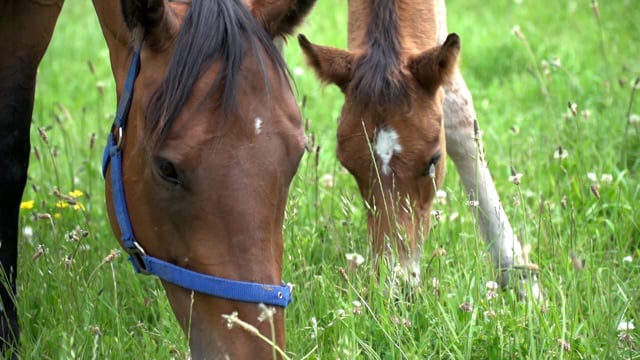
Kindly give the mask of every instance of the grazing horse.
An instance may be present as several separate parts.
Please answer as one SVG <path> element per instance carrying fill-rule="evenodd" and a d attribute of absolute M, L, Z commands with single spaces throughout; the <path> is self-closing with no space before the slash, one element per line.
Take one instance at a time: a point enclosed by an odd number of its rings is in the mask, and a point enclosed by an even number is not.
<path fill-rule="evenodd" d="M 503 285 L 508 283 L 509 270 L 518 269 L 518 279 L 528 279 L 527 260 L 502 208 L 483 156 L 471 96 L 457 67 L 460 41 L 456 34 L 447 34 L 445 0 L 350 0 L 349 4 L 348 29 L 348 51 L 313 44 L 302 35 L 297 38 L 308 62 L 322 81 L 336 85 L 344 92 L 345 99 L 337 131 L 337 156 L 355 178 L 368 210 L 368 228 L 376 258 L 381 255 L 397 254 L 401 272 L 407 280 L 414 284 L 420 283 L 420 255 L 421 241 L 428 236 L 430 212 L 435 193 L 442 183 L 445 170 L 445 152 L 452 158 L 460 174 L 470 200 L 479 204 L 474 212 L 478 219 L 482 235 L 490 248 Z M 540 297 L 539 289 L 534 281 L 533 296 Z"/>
<path fill-rule="evenodd" d="M 207 0 L 179 1 L 93 0 L 108 48 L 119 100 L 117 116 L 109 136 L 103 164 L 108 212 L 114 234 L 119 238 L 137 272 L 159 275 L 178 322 L 189 339 L 193 359 L 225 358 L 259 359 L 272 357 L 273 347 L 237 327 L 229 330 L 221 315 L 235 313 L 284 349 L 284 313 L 279 307 L 273 316 L 273 334 L 269 322 L 260 322 L 258 302 L 284 308 L 291 300 L 289 287 L 281 279 L 283 247 L 282 227 L 289 186 L 305 148 L 306 137 L 285 64 L 273 40 L 291 33 L 311 8 L 315 0 Z M 2 343 L 16 346 L 18 330 L 15 308 L 15 283 L 18 204 L 25 184 L 29 150 L 29 128 L 37 66 L 47 46 L 63 1 L 11 0 L 1 6 L 0 40 L 5 54 L 0 59 L 0 147 L 1 224 L 2 267 L 10 285 L 2 294 Z"/>

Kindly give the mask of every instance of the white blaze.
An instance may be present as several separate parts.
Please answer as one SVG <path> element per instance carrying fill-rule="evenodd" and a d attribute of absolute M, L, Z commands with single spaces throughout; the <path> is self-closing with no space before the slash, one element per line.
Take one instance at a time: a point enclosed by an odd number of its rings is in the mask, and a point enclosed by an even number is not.
<path fill-rule="evenodd" d="M 262 120 L 260 117 L 256 117 L 254 122 L 254 126 L 256 135 L 258 135 L 261 133 L 262 129 Z"/>
<path fill-rule="evenodd" d="M 402 148 L 399 142 L 399 136 L 396 131 L 389 127 L 385 127 L 379 130 L 378 129 L 374 146 L 375 152 L 381 161 L 382 165 L 381 170 L 383 174 L 388 175 L 390 170 L 389 164 L 394 154 L 401 153 Z"/>

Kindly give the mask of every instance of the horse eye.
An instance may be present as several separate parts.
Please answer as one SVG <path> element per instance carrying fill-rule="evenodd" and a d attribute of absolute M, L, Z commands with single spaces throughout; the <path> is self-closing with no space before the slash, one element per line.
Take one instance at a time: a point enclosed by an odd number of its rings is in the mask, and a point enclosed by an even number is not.
<path fill-rule="evenodd" d="M 155 157 L 154 162 L 155 170 L 160 177 L 167 182 L 174 185 L 182 185 L 182 181 L 178 172 L 175 166 L 170 161 L 165 158 L 161 157 Z"/>
<path fill-rule="evenodd" d="M 435 177 L 435 168 L 441 157 L 441 151 L 437 151 L 425 166 L 423 170 L 423 176 L 426 176 Z"/>

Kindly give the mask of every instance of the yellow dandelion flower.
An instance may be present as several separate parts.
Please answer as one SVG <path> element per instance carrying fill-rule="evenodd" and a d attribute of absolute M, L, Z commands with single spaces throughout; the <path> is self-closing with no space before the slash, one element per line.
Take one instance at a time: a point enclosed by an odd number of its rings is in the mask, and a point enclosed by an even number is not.
<path fill-rule="evenodd" d="M 85 211 L 86 209 L 84 205 L 80 203 L 75 203 L 77 204 L 73 205 L 73 209 L 76 210 L 80 210 Z"/>
<path fill-rule="evenodd" d="M 54 213 L 54 217 L 55 219 L 59 219 L 63 216 L 59 213 Z"/>
<path fill-rule="evenodd" d="M 75 198 L 81 197 L 83 194 L 83 192 L 79 190 L 74 190 L 70 192 L 69 191 L 69 195 Z"/>
<path fill-rule="evenodd" d="M 34 200 L 29 200 L 27 201 L 21 202 L 20 207 L 20 209 L 29 210 L 29 209 L 33 209 L 34 205 Z"/>
<path fill-rule="evenodd" d="M 65 201 L 59 200 L 61 201 L 57 201 L 55 206 L 58 208 L 65 208 L 69 206 L 69 204 Z"/>

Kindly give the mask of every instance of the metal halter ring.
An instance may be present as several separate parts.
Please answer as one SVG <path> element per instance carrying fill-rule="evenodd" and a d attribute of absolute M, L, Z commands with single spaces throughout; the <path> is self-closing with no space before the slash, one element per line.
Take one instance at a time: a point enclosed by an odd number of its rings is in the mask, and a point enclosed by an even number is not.
<path fill-rule="evenodd" d="M 117 149 L 121 149 L 122 148 L 123 138 L 123 130 L 122 126 L 118 126 L 117 129 L 116 143 L 115 145 Z"/>

